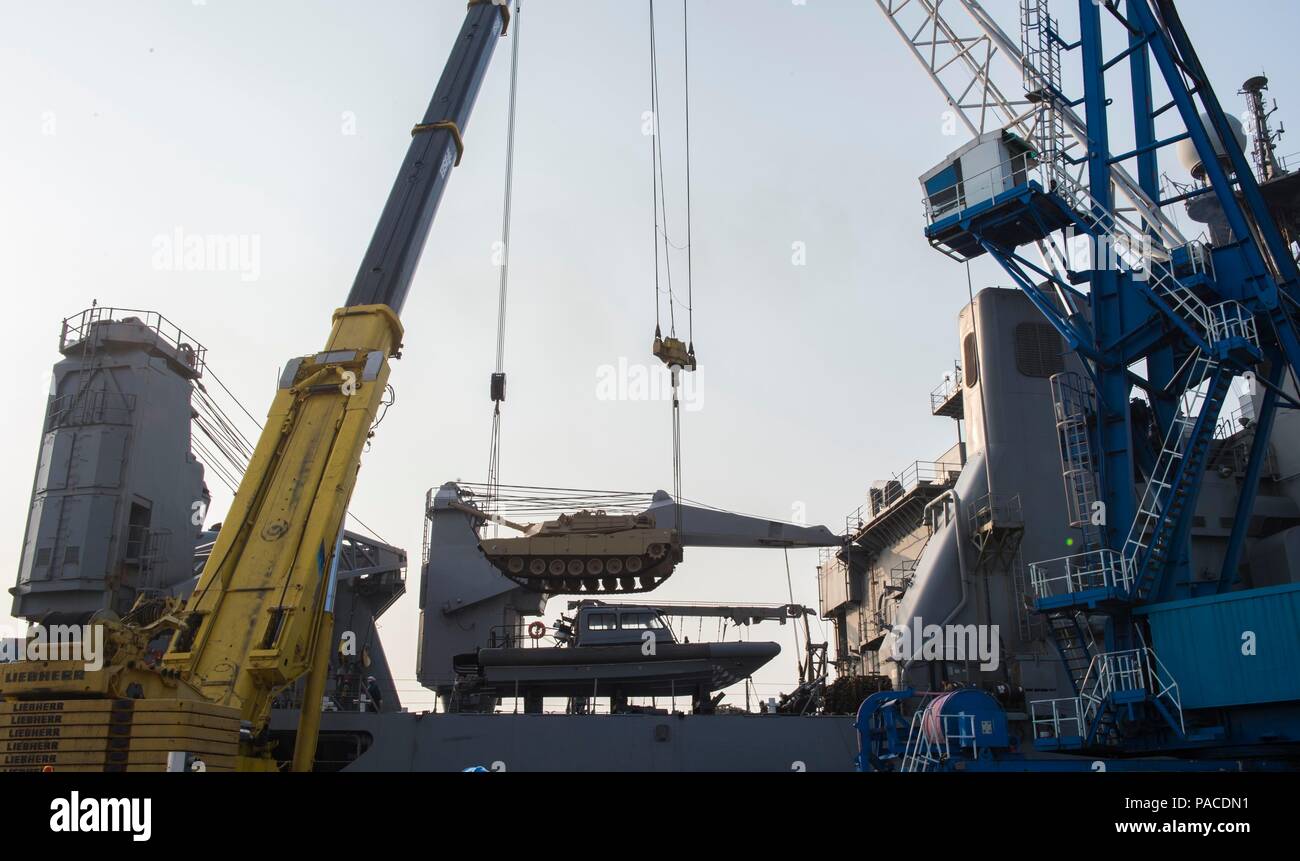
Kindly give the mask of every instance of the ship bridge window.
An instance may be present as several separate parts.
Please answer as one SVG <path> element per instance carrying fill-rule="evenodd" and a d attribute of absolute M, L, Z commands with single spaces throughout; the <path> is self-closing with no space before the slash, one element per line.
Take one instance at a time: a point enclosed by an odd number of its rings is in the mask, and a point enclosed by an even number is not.
<path fill-rule="evenodd" d="M 1020 323 L 1015 328 L 1015 353 L 1017 368 L 1020 373 L 1028 377 L 1047 378 L 1064 371 L 1064 344 L 1057 330 L 1048 323 Z"/>
<path fill-rule="evenodd" d="M 615 630 L 618 626 L 617 615 L 613 613 L 593 613 L 588 616 L 587 623 L 587 628 L 594 631 Z"/>

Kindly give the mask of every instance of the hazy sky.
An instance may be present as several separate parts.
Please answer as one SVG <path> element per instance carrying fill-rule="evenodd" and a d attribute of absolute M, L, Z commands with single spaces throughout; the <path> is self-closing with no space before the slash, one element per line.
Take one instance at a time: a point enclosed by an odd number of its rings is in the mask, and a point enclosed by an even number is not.
<path fill-rule="evenodd" d="M 10 390 L 2 432 L 10 463 L 0 503 L 0 571 L 12 578 L 17 566 L 59 321 L 91 303 L 159 310 L 208 346 L 210 364 L 257 416 L 265 415 L 280 364 L 323 345 L 332 310 L 343 302 L 399 164 L 464 15 L 464 3 L 205 0 L 2 3 L 0 75 L 7 83 L 0 118 L 0 258 L 7 283 Z M 871 0 L 694 0 L 690 3 L 695 334 L 700 369 L 694 409 L 683 416 L 684 495 L 715 505 L 787 520 L 799 512 L 838 531 L 873 480 L 940 454 L 956 440 L 952 421 L 929 416 L 927 394 L 956 356 L 956 316 L 966 297 L 965 271 L 924 243 L 917 177 L 965 140 L 942 134 L 944 103 Z M 647 365 L 654 323 L 649 144 L 641 129 L 649 95 L 646 3 L 528 0 L 523 13 L 502 480 L 507 483 L 638 490 L 672 487 L 669 404 L 598 399 L 602 366 Z M 388 612 L 381 629 L 409 707 L 432 701 L 413 680 L 423 492 L 447 479 L 483 480 L 486 472 L 498 286 L 492 251 L 500 229 L 509 56 L 503 40 L 466 133 L 467 153 L 450 184 L 404 313 L 406 348 L 392 375 L 398 399 L 365 460 L 352 510 L 412 557 L 408 594 Z M 1183 0 L 1179 7 L 1226 107 L 1240 112 L 1239 83 L 1266 69 L 1285 120 L 1300 117 L 1294 2 Z M 664 600 L 787 601 L 786 573 L 780 552 L 687 550 L 687 560 L 656 596 Z M 684 247 L 680 3 L 657 2 L 670 238 Z M 256 266 L 208 272 L 159 268 L 155 239 L 181 235 L 239 235 L 257 249 Z M 765 626 L 750 635 L 779 640 L 785 652 L 756 679 L 765 697 L 794 684 L 790 627 Z M 791 552 L 796 600 L 816 605 L 815 551 Z M 989 0 L 984 5 L 1015 39 L 1018 2 Z M 1005 281 L 986 261 L 972 267 L 976 289 Z M 1066 36 L 1078 34 L 1074 3 L 1056 2 Z M 230 495 L 213 479 L 213 520 L 222 517 Z M 1123 111 L 1126 70 L 1111 75 L 1116 112 Z M 685 255 L 674 252 L 674 285 L 681 287 Z M 1171 157 L 1161 167 L 1185 177 Z"/>

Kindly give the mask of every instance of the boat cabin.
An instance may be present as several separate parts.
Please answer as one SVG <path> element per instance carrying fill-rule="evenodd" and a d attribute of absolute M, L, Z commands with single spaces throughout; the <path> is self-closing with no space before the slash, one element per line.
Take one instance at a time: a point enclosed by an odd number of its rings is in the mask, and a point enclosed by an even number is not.
<path fill-rule="evenodd" d="M 618 606 L 598 604 L 579 608 L 575 622 L 577 636 L 575 645 L 579 647 L 637 645 L 647 642 L 646 632 L 652 632 L 656 645 L 676 643 L 675 638 L 661 611 L 655 608 L 646 606 Z"/>

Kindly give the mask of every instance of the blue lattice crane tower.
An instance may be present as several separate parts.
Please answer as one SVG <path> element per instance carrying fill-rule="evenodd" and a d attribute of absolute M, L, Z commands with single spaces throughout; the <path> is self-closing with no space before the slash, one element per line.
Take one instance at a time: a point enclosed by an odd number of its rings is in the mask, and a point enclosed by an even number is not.
<path fill-rule="evenodd" d="M 1300 407 L 1283 383 L 1285 373 L 1300 373 L 1300 270 L 1244 154 L 1237 127 L 1220 105 L 1172 0 L 1077 0 L 1078 38 L 1065 39 L 1045 0 L 1021 0 L 1021 42 L 1014 44 L 975 0 L 957 0 L 970 19 L 965 32 L 933 2 L 876 1 L 975 137 L 922 178 L 927 210 L 927 240 L 960 262 L 986 255 L 997 261 L 1083 361 L 1084 374 L 1064 373 L 1053 379 L 1066 489 L 1084 539 L 1081 553 L 1030 565 L 1035 606 L 1045 617 L 1071 677 L 1075 697 L 1034 703 L 1035 742 L 1044 749 L 1164 753 L 1300 739 L 1300 705 L 1271 711 L 1264 720 L 1235 721 L 1223 711 L 1188 722 L 1177 679 L 1148 642 L 1156 613 L 1175 607 L 1188 618 L 1232 594 L 1257 603 L 1247 614 L 1292 597 L 1233 592 L 1277 409 Z M 1222 406 L 1235 378 L 1264 389 L 1224 558 L 1216 577 L 1190 576 L 1191 529 Z M 1197 197 L 1213 206 L 1226 230 L 1211 243 L 1187 242 L 1161 209 Z M 1116 152 L 1106 72 L 1127 64 L 1133 146 Z M 1199 157 L 1199 185 L 1162 194 L 1159 155 L 1179 143 Z M 1022 73 L 1023 96 L 998 84 L 993 65 L 999 52 Z M 1233 705 L 1258 706 L 1282 696 L 1262 682 Z M 1081 93 L 1066 93 L 1062 73 L 1065 61 L 1076 63 Z M 1114 19 L 1126 39 L 1106 45 L 1104 19 Z M 1070 244 L 1084 237 L 1090 253 L 1081 265 Z M 1182 129 L 1159 137 L 1175 117 Z M 904 22 L 920 8 L 926 20 Z M 1168 100 L 1156 104 L 1156 81 Z M 1146 395 L 1135 407 L 1134 389 Z"/>

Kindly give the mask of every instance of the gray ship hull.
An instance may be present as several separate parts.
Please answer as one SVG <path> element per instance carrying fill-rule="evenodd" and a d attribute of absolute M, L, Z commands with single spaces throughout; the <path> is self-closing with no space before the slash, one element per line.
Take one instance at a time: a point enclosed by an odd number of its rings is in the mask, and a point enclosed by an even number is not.
<path fill-rule="evenodd" d="M 718 715 L 551 715 L 333 712 L 323 714 L 317 768 L 383 772 L 414 771 L 460 771 L 474 766 L 507 771 L 627 771 L 631 772 L 768 771 L 853 772 L 857 746 L 852 716 Z M 275 710 L 271 730 L 278 735 L 292 733 L 297 724 L 297 710 Z M 361 753 L 348 763 L 332 757 L 349 757 L 348 750 Z"/>

